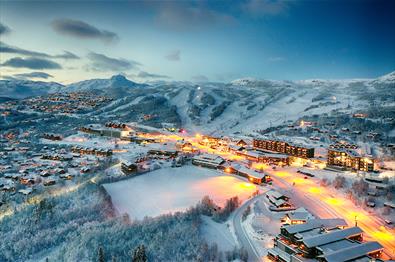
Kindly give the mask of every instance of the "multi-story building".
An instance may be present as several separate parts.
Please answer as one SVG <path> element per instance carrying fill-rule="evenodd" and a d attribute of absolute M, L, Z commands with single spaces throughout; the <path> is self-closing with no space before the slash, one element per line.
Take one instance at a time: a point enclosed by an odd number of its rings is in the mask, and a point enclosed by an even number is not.
<path fill-rule="evenodd" d="M 302 224 L 288 225 L 281 226 L 280 234 L 274 239 L 274 248 L 268 250 L 268 256 L 271 260 L 278 261 L 298 261 L 302 262 L 307 261 L 335 262 L 342 261 L 371 261 L 375 258 L 378 262 L 384 247 L 375 241 L 367 242 L 363 242 L 363 232 L 358 226 L 348 227 L 346 223 L 343 219 L 311 219 Z"/>
<path fill-rule="evenodd" d="M 362 156 L 357 152 L 355 150 L 343 148 L 337 148 L 331 147 L 328 149 L 327 166 L 335 166 L 356 171 L 361 171 L 370 172 L 374 170 L 374 159 L 370 158 L 371 157 Z"/>
<path fill-rule="evenodd" d="M 253 147 L 257 149 L 277 152 L 293 156 L 304 158 L 313 158 L 314 156 L 314 148 L 298 145 L 293 144 L 283 141 L 267 139 L 254 139 L 253 142 Z"/>

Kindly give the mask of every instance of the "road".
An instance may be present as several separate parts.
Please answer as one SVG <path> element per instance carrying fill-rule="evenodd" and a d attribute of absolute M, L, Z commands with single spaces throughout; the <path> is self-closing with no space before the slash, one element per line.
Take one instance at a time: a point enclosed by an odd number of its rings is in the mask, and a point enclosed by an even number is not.
<path fill-rule="evenodd" d="M 233 222 L 235 233 L 238 240 L 242 247 L 244 247 L 248 253 L 248 261 L 262 261 L 262 257 L 260 256 L 258 251 L 256 249 L 253 242 L 255 240 L 251 240 L 248 235 L 242 224 L 242 217 L 243 213 L 247 208 L 250 205 L 257 200 L 265 196 L 263 195 L 265 194 L 261 194 L 244 202 L 235 212 L 233 216 L 232 222 Z"/>

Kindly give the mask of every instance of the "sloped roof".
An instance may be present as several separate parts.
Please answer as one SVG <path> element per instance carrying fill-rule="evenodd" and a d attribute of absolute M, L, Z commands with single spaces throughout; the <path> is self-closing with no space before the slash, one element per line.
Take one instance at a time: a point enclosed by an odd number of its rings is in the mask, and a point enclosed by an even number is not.
<path fill-rule="evenodd" d="M 309 248 L 327 244 L 333 242 L 337 241 L 356 235 L 363 233 L 363 231 L 358 227 L 353 227 L 345 229 L 317 235 L 308 237 L 303 239 L 302 241 L 306 247 L 310 247 Z"/>
<path fill-rule="evenodd" d="M 314 219 L 308 220 L 305 224 L 301 224 L 285 226 L 283 227 L 291 234 L 307 231 L 317 228 L 324 227 L 324 228 L 328 228 L 340 226 L 347 226 L 346 220 L 338 218 L 333 218 L 335 219 Z"/>
<path fill-rule="evenodd" d="M 358 245 L 346 248 L 336 251 L 330 253 L 326 255 L 318 256 L 324 259 L 328 262 L 348 261 L 349 260 L 356 259 L 360 257 L 362 257 L 373 252 L 379 251 L 383 249 L 383 246 L 377 242 L 375 241 L 371 241 L 373 242 L 368 242 Z"/>

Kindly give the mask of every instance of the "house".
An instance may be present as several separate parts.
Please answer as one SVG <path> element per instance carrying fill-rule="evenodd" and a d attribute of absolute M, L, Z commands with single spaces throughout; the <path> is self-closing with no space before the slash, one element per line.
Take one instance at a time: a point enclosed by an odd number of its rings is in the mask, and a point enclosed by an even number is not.
<path fill-rule="evenodd" d="M 250 141 L 246 139 L 241 139 L 237 141 L 236 144 L 237 146 L 241 147 L 245 147 L 252 144 L 251 141 Z"/>
<path fill-rule="evenodd" d="M 223 158 L 214 154 L 201 154 L 203 155 L 198 155 L 193 157 L 192 160 L 192 164 L 199 166 L 201 166 L 216 169 L 220 168 L 220 167 L 225 161 Z"/>
<path fill-rule="evenodd" d="M 289 202 L 288 204 L 289 197 L 286 196 L 282 194 L 277 191 L 273 190 L 268 190 L 270 191 L 266 192 L 266 197 L 273 206 L 274 207 L 270 208 L 272 211 L 289 210 L 292 206 Z"/>
<path fill-rule="evenodd" d="M 173 149 L 150 149 L 147 154 L 159 156 L 163 156 L 173 158 L 177 157 L 178 153 L 178 151 Z"/>
<path fill-rule="evenodd" d="M 24 195 L 28 195 L 32 193 L 33 189 L 31 188 L 25 188 L 27 189 L 22 189 L 18 190 L 18 192 Z"/>
<path fill-rule="evenodd" d="M 48 179 L 44 181 L 43 185 L 46 186 L 50 186 L 56 184 L 56 181 L 53 179 Z"/>
<path fill-rule="evenodd" d="M 72 180 L 74 176 L 68 173 L 64 173 L 66 174 L 61 174 L 59 177 L 66 180 Z"/>
<path fill-rule="evenodd" d="M 296 224 L 303 224 L 307 222 L 307 220 L 316 218 L 313 215 L 304 208 L 302 207 L 299 208 L 289 213 L 288 213 L 283 217 L 281 221 L 285 224 L 293 225 Z"/>
<path fill-rule="evenodd" d="M 26 185 L 33 185 L 35 182 L 35 178 L 32 176 L 24 176 L 26 177 L 21 177 L 19 180 L 21 184 Z"/>
<path fill-rule="evenodd" d="M 121 165 L 121 169 L 124 174 L 129 174 L 136 173 L 138 168 L 137 163 L 134 161 L 123 161 Z"/>
<path fill-rule="evenodd" d="M 233 173 L 240 176 L 247 178 L 250 182 L 257 184 L 268 183 L 272 181 L 271 177 L 267 174 L 263 172 L 258 172 L 254 170 L 248 168 L 242 165 L 236 164 L 234 164 L 229 167 L 225 168 L 225 172 Z"/>
<path fill-rule="evenodd" d="M 43 136 L 43 138 L 50 140 L 57 141 L 59 141 L 63 139 L 61 135 L 49 133 L 44 133 Z"/>
<path fill-rule="evenodd" d="M 199 150 L 195 147 L 189 142 L 183 142 L 185 143 L 180 143 L 182 144 L 178 147 L 180 148 L 182 152 L 187 153 L 193 153 L 198 151 Z"/>
<path fill-rule="evenodd" d="M 230 144 L 229 146 L 228 144 L 228 148 L 229 152 L 231 152 L 235 154 L 237 154 L 237 153 L 242 151 L 243 149 L 244 151 L 244 147 L 242 146 L 234 145 Z"/>
<path fill-rule="evenodd" d="M 386 207 L 388 207 L 392 209 L 395 209 L 395 203 L 393 202 L 387 201 L 389 202 L 385 202 L 384 205 Z"/>

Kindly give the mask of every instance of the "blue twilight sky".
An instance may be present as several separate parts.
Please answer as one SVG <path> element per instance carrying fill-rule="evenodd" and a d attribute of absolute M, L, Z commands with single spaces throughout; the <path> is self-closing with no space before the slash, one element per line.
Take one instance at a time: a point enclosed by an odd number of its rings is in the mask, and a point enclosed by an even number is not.
<path fill-rule="evenodd" d="M 51 81 L 66 83 L 93 78 L 102 78 L 121 73 L 136 81 L 157 80 L 226 81 L 242 77 L 252 77 L 270 79 L 345 78 L 368 78 L 380 76 L 395 70 L 395 1 L 335 0 L 285 1 L 264 0 L 222 1 L 102 1 L 87 0 L 77 1 L 0 1 L 0 77 L 4 79 L 12 78 Z"/>

